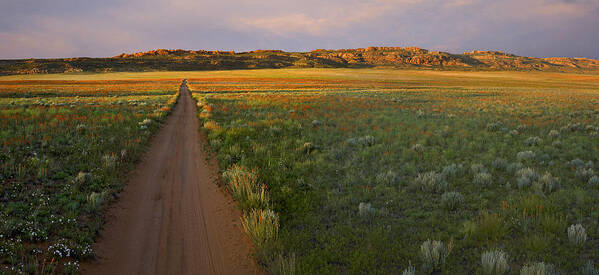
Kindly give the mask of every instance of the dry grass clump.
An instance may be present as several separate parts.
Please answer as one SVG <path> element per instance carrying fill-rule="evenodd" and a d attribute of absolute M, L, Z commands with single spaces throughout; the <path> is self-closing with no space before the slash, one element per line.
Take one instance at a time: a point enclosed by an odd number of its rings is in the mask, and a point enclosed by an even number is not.
<path fill-rule="evenodd" d="M 229 189 L 235 198 L 240 204 L 241 208 L 247 210 L 254 208 L 264 208 L 268 206 L 269 196 L 265 184 L 259 183 L 256 171 L 251 171 L 244 167 L 239 165 L 234 165 L 223 173 L 223 177 L 226 182 Z"/>
<path fill-rule="evenodd" d="M 279 219 L 277 214 L 273 211 L 269 209 L 253 209 L 243 216 L 242 221 L 242 225 L 244 229 L 247 233 L 251 241 L 255 245 L 259 248 L 269 241 L 275 239 L 277 235 L 279 227 Z"/>

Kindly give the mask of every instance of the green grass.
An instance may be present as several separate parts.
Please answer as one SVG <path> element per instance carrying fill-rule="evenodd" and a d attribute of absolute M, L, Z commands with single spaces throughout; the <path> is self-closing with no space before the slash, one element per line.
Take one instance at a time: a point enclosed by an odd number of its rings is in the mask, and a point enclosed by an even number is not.
<path fill-rule="evenodd" d="M 30 90 L 35 89 L 41 92 L 27 97 L 12 96 L 0 98 L 0 222 L 0 274 L 17 274 L 56 274 L 77 272 L 80 261 L 95 257 L 91 247 L 102 224 L 103 207 L 115 198 L 115 192 L 122 188 L 124 174 L 132 168 L 143 152 L 150 137 L 160 126 L 176 99 L 178 82 L 173 83 L 170 89 L 153 93 L 144 92 L 149 86 L 130 83 L 116 91 L 97 91 L 98 87 L 75 82 L 56 89 L 55 85 L 35 82 L 16 85 L 18 89 Z M 52 90 L 52 93 L 41 93 L 45 90 Z M 106 85 L 116 85 L 107 81 Z"/>
<path fill-rule="evenodd" d="M 39 83 L 46 81 L 168 80 L 174 83 L 187 77 L 201 108 L 199 114 L 223 172 L 237 164 L 258 176 L 231 189 L 244 211 L 246 229 L 256 245 L 256 256 L 274 274 L 327 274 L 340 273 L 395 274 L 414 266 L 419 273 L 427 265 L 421 256 L 421 244 L 430 239 L 453 245 L 450 255 L 432 269 L 445 274 L 470 274 L 484 271 L 480 256 L 487 251 L 503 251 L 509 256 L 510 274 L 516 274 L 529 263 L 546 262 L 567 273 L 579 273 L 588 261 L 598 262 L 599 232 L 599 186 L 589 183 L 598 169 L 599 75 L 528 72 L 460 72 L 425 70 L 353 69 L 270 69 L 261 70 L 34 75 L 0 77 L 0 107 L 2 160 L 0 261 L 3 267 L 34 271 L 57 250 L 74 249 L 76 256 L 63 257 L 57 270 L 70 271 L 92 241 L 99 224 L 102 205 L 111 199 L 110 193 L 122 186 L 116 175 L 130 168 L 143 149 L 143 145 L 160 124 L 152 122 L 143 130 L 143 122 L 172 95 L 160 88 L 100 89 L 102 85 L 71 90 L 68 83 Z M 567 230 L 573 224 L 582 224 L 588 237 L 583 244 L 571 244 Z M 31 239 L 38 228 L 47 239 Z M 127 148 L 127 160 L 118 156 L 122 148 Z M 40 198 L 50 203 L 32 204 Z M 120 113 L 124 120 L 113 122 Z M 417 179 L 428 173 L 434 177 Z"/>
<path fill-rule="evenodd" d="M 295 255 L 296 271 L 301 274 L 363 273 L 374 274 L 400 273 L 412 263 L 420 273 L 427 265 L 420 256 L 420 245 L 430 239 L 453 244 L 453 251 L 443 263 L 431 269 L 446 274 L 470 274 L 483 271 L 480 255 L 486 251 L 501 250 L 508 254 L 511 273 L 516 274 L 528 263 L 546 262 L 567 273 L 577 273 L 590 260 L 597 262 L 599 186 L 588 184 L 590 174 L 598 169 L 599 77 L 591 75 L 503 72 L 456 72 L 328 69 L 324 70 L 238 71 L 225 76 L 217 72 L 196 74 L 189 82 L 203 110 L 200 116 L 205 123 L 209 139 L 223 170 L 235 164 L 257 170 L 258 180 L 268 186 L 270 203 L 280 218 L 279 236 L 274 244 L 257 248 L 260 261 L 273 271 L 278 255 Z M 581 223 L 589 237 L 582 246 L 572 245 L 568 239 L 567 226 Z M 274 78 L 276 85 L 248 86 L 243 78 Z M 460 192 L 459 207 L 442 200 L 445 192 Z M 297 84 L 316 79 L 323 87 L 311 88 Z M 435 177 L 418 179 L 428 173 L 438 173 Z M 219 80 L 201 80 L 208 77 L 224 77 Z"/>

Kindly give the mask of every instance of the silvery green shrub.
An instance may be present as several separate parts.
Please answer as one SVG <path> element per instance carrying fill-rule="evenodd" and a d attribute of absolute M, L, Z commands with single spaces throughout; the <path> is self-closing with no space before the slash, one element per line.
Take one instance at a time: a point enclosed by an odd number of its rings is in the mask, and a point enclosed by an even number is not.
<path fill-rule="evenodd" d="M 488 171 L 482 164 L 478 163 L 475 163 L 471 165 L 471 172 L 475 175 L 479 173 L 487 173 Z"/>
<path fill-rule="evenodd" d="M 374 146 L 373 145 L 376 143 L 376 139 L 372 136 L 369 135 L 367 136 L 356 138 L 350 138 L 346 140 L 346 144 L 351 145 Z"/>
<path fill-rule="evenodd" d="M 556 140 L 552 142 L 552 146 L 558 148 L 560 148 L 562 146 L 562 142 L 560 140 Z"/>
<path fill-rule="evenodd" d="M 593 161 L 589 160 L 586 164 L 585 162 L 585 166 L 588 168 L 593 168 L 594 166 L 594 165 Z"/>
<path fill-rule="evenodd" d="M 534 159 L 536 155 L 534 152 L 530 151 L 520 151 L 522 152 L 518 152 L 516 156 L 517 160 L 520 161 L 530 160 Z"/>
<path fill-rule="evenodd" d="M 442 174 L 432 171 L 430 171 L 423 174 L 419 174 L 414 182 L 420 186 L 423 191 L 435 192 L 439 193 L 447 189 L 448 184 L 443 177 Z"/>
<path fill-rule="evenodd" d="M 492 175 L 486 172 L 476 173 L 473 179 L 473 183 L 477 185 L 490 185 L 494 182 L 493 181 Z"/>
<path fill-rule="evenodd" d="M 373 136 L 368 135 L 368 136 L 361 137 L 359 140 L 364 146 L 371 146 L 375 145 L 376 141 L 375 137 Z"/>
<path fill-rule="evenodd" d="M 489 275 L 501 275 L 505 274 L 509 271 L 510 267 L 508 261 L 508 255 L 501 250 L 494 250 L 488 251 L 483 253 L 481 257 L 482 270 L 484 274 Z"/>
<path fill-rule="evenodd" d="M 577 158 L 568 162 L 567 164 L 572 167 L 577 168 L 581 168 L 585 166 L 585 164 L 583 160 Z"/>
<path fill-rule="evenodd" d="M 394 185 L 400 182 L 401 179 L 399 175 L 393 171 L 392 170 L 388 170 L 388 171 L 377 174 L 375 179 L 377 183 L 382 184 L 390 185 Z"/>
<path fill-rule="evenodd" d="M 531 168 L 522 168 L 516 172 L 516 183 L 519 189 L 520 188 L 524 188 L 529 186 L 534 182 L 539 179 L 539 175 Z"/>
<path fill-rule="evenodd" d="M 446 209 L 450 210 L 454 210 L 460 208 L 464 201 L 464 198 L 462 194 L 458 192 L 446 192 L 441 196 L 441 200 L 442 206 Z"/>
<path fill-rule="evenodd" d="M 371 203 L 367 203 L 361 202 L 359 205 L 359 215 L 363 217 L 371 217 L 375 215 L 376 213 L 376 209 L 373 207 L 372 207 Z"/>
<path fill-rule="evenodd" d="M 491 162 L 491 166 L 494 170 L 501 171 L 506 171 L 508 167 L 509 164 L 508 161 L 502 158 L 497 158 Z"/>
<path fill-rule="evenodd" d="M 528 128 L 528 126 L 524 124 L 521 124 L 517 126 L 516 129 L 521 132 L 523 132 L 527 130 Z"/>
<path fill-rule="evenodd" d="M 137 124 L 139 124 L 141 129 L 146 129 L 151 125 L 153 121 L 150 119 L 147 118 L 142 121 Z"/>
<path fill-rule="evenodd" d="M 407 268 L 403 270 L 402 275 L 415 275 L 416 273 L 415 267 L 410 264 Z"/>
<path fill-rule="evenodd" d="M 546 172 L 543 176 L 541 176 L 537 182 L 535 184 L 542 192 L 546 193 L 550 193 L 558 189 L 560 185 L 559 182 L 559 178 L 553 177 L 550 172 Z"/>
<path fill-rule="evenodd" d="M 549 154 L 544 153 L 542 154 L 538 157 L 538 161 L 542 163 L 545 163 L 551 160 L 551 156 L 550 158 Z"/>
<path fill-rule="evenodd" d="M 414 144 L 411 148 L 411 150 L 416 151 L 414 152 L 420 153 L 424 152 L 424 146 L 421 144 Z"/>
<path fill-rule="evenodd" d="M 78 131 L 82 131 L 87 129 L 87 126 L 84 124 L 79 124 L 76 126 L 76 130 Z"/>
<path fill-rule="evenodd" d="M 113 154 L 106 154 L 102 157 L 103 165 L 106 167 L 111 167 L 115 166 L 117 161 L 117 157 Z"/>
<path fill-rule="evenodd" d="M 80 171 L 74 179 L 75 183 L 82 184 L 89 182 L 92 178 L 92 174 L 91 173 L 87 173 Z"/>
<path fill-rule="evenodd" d="M 459 165 L 455 165 L 457 164 L 453 163 L 444 167 L 443 168 L 441 174 L 444 176 L 442 177 L 449 178 L 454 177 L 458 175 L 462 169 L 463 168 L 461 164 Z"/>
<path fill-rule="evenodd" d="M 431 272 L 436 270 L 440 270 L 445 263 L 447 258 L 451 252 L 452 247 L 451 244 L 447 246 L 441 241 L 435 240 L 431 241 L 430 239 L 422 243 L 420 252 L 421 258 L 423 262 L 423 270 L 426 272 Z"/>
<path fill-rule="evenodd" d="M 312 126 L 315 127 L 317 127 L 321 125 L 322 123 L 321 121 L 317 120 L 313 120 L 312 122 Z"/>
<path fill-rule="evenodd" d="M 588 180 L 588 184 L 593 185 L 599 185 L 599 176 L 593 175 L 595 176 L 593 176 Z"/>
<path fill-rule="evenodd" d="M 493 123 L 488 123 L 486 126 L 487 130 L 493 132 L 498 131 L 502 128 L 503 124 L 500 122 L 491 122 Z"/>
<path fill-rule="evenodd" d="M 519 162 L 514 162 L 516 163 L 510 163 L 507 167 L 507 172 L 512 173 L 514 173 L 524 167 L 524 165 L 523 164 Z"/>
<path fill-rule="evenodd" d="M 539 262 L 535 263 L 529 263 L 522 267 L 521 271 L 520 272 L 521 275 L 556 275 L 557 273 L 555 267 L 551 264 L 546 263 L 542 262 Z"/>
<path fill-rule="evenodd" d="M 580 123 L 568 123 L 568 124 L 560 129 L 562 131 L 568 131 L 573 132 L 577 131 L 582 130 L 582 124 Z"/>
<path fill-rule="evenodd" d="M 548 136 L 553 138 L 558 137 L 559 137 L 560 134 L 558 130 L 552 129 L 554 130 L 550 130 L 548 134 Z"/>
<path fill-rule="evenodd" d="M 595 175 L 594 170 L 591 168 L 577 168 L 575 174 L 576 177 L 584 181 L 587 181 Z"/>
<path fill-rule="evenodd" d="M 583 267 L 581 273 L 583 275 L 599 275 L 599 271 L 594 265 L 592 261 L 588 261 Z"/>
<path fill-rule="evenodd" d="M 582 246 L 586 241 L 587 240 L 587 236 L 585 228 L 580 224 L 575 224 L 577 225 L 571 225 L 568 229 L 568 236 L 569 242 L 573 244 L 578 246 Z"/>
<path fill-rule="evenodd" d="M 542 139 L 538 137 L 534 136 L 536 137 L 530 137 L 525 140 L 524 143 L 525 144 L 529 146 L 532 146 L 537 145 L 542 142 Z"/>

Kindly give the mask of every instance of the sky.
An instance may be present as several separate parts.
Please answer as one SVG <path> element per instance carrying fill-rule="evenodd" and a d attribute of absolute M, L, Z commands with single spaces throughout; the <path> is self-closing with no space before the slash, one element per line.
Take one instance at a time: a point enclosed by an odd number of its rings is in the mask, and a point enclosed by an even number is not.
<path fill-rule="evenodd" d="M 455 53 L 476 50 L 499 50 L 524 56 L 547 57 L 557 56 L 599 58 L 599 0 L 295 0 L 170 0 L 104 0 L 100 1 L 82 0 L 0 0 L 0 59 L 26 58 L 81 57 L 105 57 L 160 48 L 177 49 L 233 50 L 238 52 L 259 49 L 279 49 L 287 51 L 306 51 L 323 48 L 332 49 L 377 46 L 412 46 Z"/>

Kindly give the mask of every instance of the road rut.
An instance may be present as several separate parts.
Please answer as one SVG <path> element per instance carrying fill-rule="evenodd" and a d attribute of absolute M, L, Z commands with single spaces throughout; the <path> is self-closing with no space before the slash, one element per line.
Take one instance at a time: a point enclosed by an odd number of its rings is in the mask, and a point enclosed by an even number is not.
<path fill-rule="evenodd" d="M 214 183 L 213 177 L 217 176 L 214 162 L 206 163 L 207 156 L 201 147 L 206 138 L 198 131 L 198 122 L 195 103 L 184 79 L 180 89 L 180 98 L 172 113 L 152 141 L 149 149 L 121 194 L 120 199 L 108 210 L 107 221 L 98 241 L 94 247 L 97 255 L 97 260 L 82 264 L 82 274 L 262 274 L 251 255 L 250 244 L 242 229 L 240 221 L 240 213 L 231 197 Z"/>

